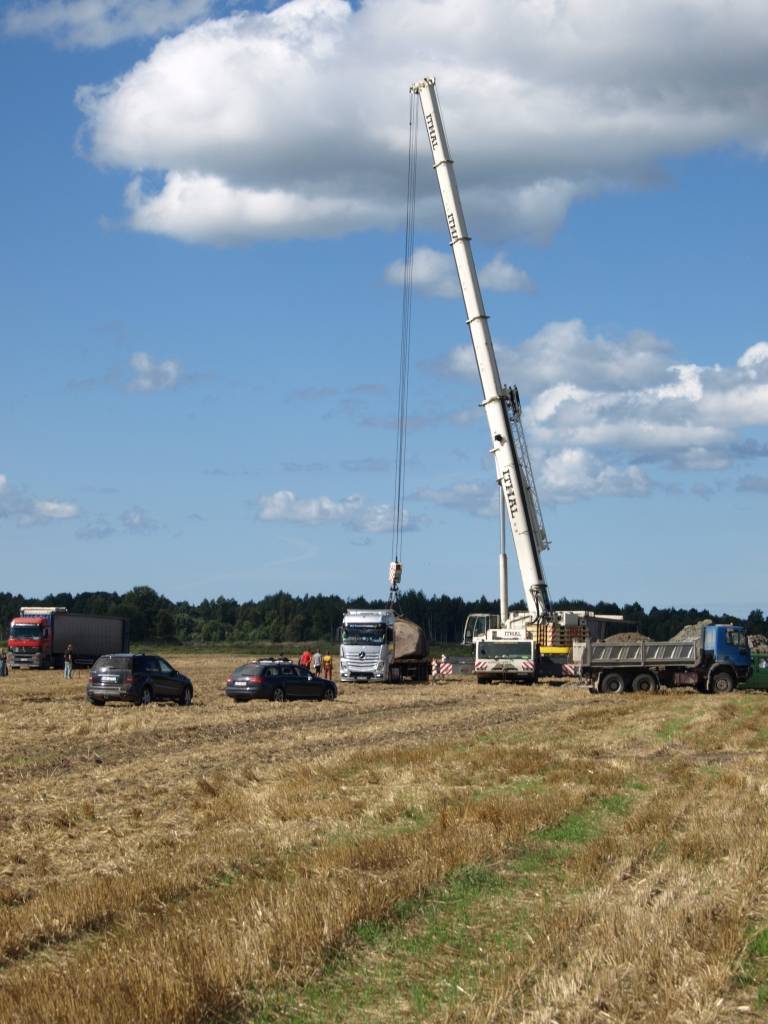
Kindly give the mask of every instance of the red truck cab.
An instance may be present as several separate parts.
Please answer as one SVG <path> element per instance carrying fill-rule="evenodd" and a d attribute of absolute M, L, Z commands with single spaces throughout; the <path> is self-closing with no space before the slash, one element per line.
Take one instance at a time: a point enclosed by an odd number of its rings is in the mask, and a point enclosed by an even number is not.
<path fill-rule="evenodd" d="M 8 643 L 9 668 L 46 668 L 52 664 L 52 641 L 51 618 L 57 612 L 68 612 L 64 607 L 23 607 L 19 616 L 13 618 L 10 624 Z"/>

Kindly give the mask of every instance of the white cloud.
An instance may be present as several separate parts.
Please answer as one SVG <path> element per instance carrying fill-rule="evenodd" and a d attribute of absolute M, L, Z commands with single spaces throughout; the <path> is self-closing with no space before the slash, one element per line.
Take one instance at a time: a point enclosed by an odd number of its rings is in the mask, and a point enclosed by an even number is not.
<path fill-rule="evenodd" d="M 79 507 L 76 503 L 49 499 L 42 499 L 31 496 L 9 482 L 6 474 L 0 474 L 0 518 L 14 518 L 19 526 L 42 525 L 54 520 L 77 518 L 80 513 Z"/>
<path fill-rule="evenodd" d="M 502 382 L 517 384 L 523 391 L 525 427 L 532 450 L 539 488 L 558 499 L 598 494 L 637 496 L 647 493 L 654 483 L 639 466 L 653 464 L 678 470 L 721 471 L 745 460 L 766 457 L 767 445 L 742 433 L 747 429 L 764 430 L 768 425 L 768 343 L 751 344 L 730 366 L 683 363 L 675 359 L 671 346 L 639 331 L 617 341 L 600 335 L 590 337 L 582 321 L 549 324 L 517 346 L 497 346 Z M 465 345 L 449 353 L 448 369 L 476 379 L 477 372 L 471 346 Z M 569 450 L 561 451 L 565 439 Z"/>
<path fill-rule="evenodd" d="M 646 385 L 665 382 L 672 360 L 671 345 L 646 332 L 636 330 L 623 339 L 609 339 L 600 334 L 591 338 L 583 321 L 576 319 L 568 321 L 553 321 L 516 347 L 493 343 L 502 379 L 516 384 L 524 391 L 537 391 L 564 383 L 570 386 L 591 389 L 598 387 L 623 388 L 641 382 Z M 453 349 L 449 356 L 449 369 L 475 379 L 478 373 L 471 345 L 462 345 Z"/>
<path fill-rule="evenodd" d="M 40 517 L 47 519 L 68 519 L 78 516 L 78 507 L 75 503 L 45 500 L 34 500 L 33 505 L 34 512 Z"/>
<path fill-rule="evenodd" d="M 503 254 L 499 253 L 493 257 L 491 261 L 480 269 L 478 273 L 480 284 L 484 289 L 499 292 L 528 292 L 533 291 L 533 283 L 526 272 L 507 262 Z"/>
<path fill-rule="evenodd" d="M 209 13 L 215 4 L 210 0 L 36 0 L 12 6 L 5 18 L 5 29 L 11 35 L 40 35 L 50 37 L 58 44 L 68 46 L 103 47 L 127 39 L 176 31 Z"/>
<path fill-rule="evenodd" d="M 619 467 L 605 463 L 590 452 L 577 448 L 568 448 L 547 457 L 542 464 L 539 480 L 542 494 L 554 500 L 569 501 L 580 497 L 609 496 L 638 497 L 648 495 L 652 486 L 651 481 L 637 466 Z"/>
<path fill-rule="evenodd" d="M 162 39 L 147 58 L 103 86 L 83 86 L 78 94 L 94 161 L 136 173 L 127 197 L 133 226 L 186 240 L 228 243 L 266 237 L 337 234 L 360 229 L 400 226 L 402 170 L 407 146 L 406 89 L 416 75 L 437 71 L 447 129 L 472 230 L 508 237 L 515 233 L 543 237 L 557 228 L 576 197 L 619 186 L 639 187 L 653 180 L 657 163 L 664 158 L 732 144 L 768 153 L 768 79 L 764 73 L 768 34 L 763 0 L 739 0 L 738 5 L 708 0 L 535 0 L 475 0 L 469 23 L 464 0 L 366 0 L 355 6 L 342 0 L 291 0 L 270 11 L 245 11 L 189 27 L 174 38 Z M 172 4 L 163 2 L 118 5 L 125 21 L 131 8 L 171 18 Z M 434 224 L 442 219 L 435 189 L 423 203 Z M 206 8 L 191 1 L 178 5 L 180 20 Z M 149 186 L 148 171 L 165 176 L 159 187 Z M 685 39 L 685 45 L 670 49 L 669 39 Z"/>
<path fill-rule="evenodd" d="M 131 356 L 130 363 L 135 375 L 128 385 L 130 391 L 151 392 L 171 389 L 175 388 L 179 380 L 181 369 L 179 363 L 173 360 L 167 360 L 156 363 L 149 354 L 142 352 L 136 352 Z"/>
<path fill-rule="evenodd" d="M 282 521 L 315 524 L 327 522 L 338 522 L 365 533 L 386 533 L 392 530 L 392 508 L 386 504 L 368 505 L 360 495 L 353 495 L 337 500 L 324 496 L 313 498 L 300 498 L 291 490 L 281 490 L 257 499 L 258 518 L 263 521 Z M 404 520 L 406 529 L 416 529 L 418 524 L 405 513 Z"/>
<path fill-rule="evenodd" d="M 737 362 L 737 366 L 746 370 L 750 379 L 756 379 L 761 372 L 764 373 L 768 372 L 768 342 L 764 341 L 760 341 L 748 348 L 742 355 Z"/>
<path fill-rule="evenodd" d="M 461 296 L 454 261 L 449 252 L 435 250 L 428 247 L 416 247 L 413 252 L 412 267 L 413 288 L 435 297 L 452 298 Z M 482 287 L 487 290 L 502 292 L 533 291 L 533 285 L 526 272 L 512 266 L 500 252 L 487 264 L 478 270 L 478 276 Z M 385 278 L 389 284 L 402 286 L 404 273 L 404 261 L 400 259 L 390 264 L 385 271 Z"/>

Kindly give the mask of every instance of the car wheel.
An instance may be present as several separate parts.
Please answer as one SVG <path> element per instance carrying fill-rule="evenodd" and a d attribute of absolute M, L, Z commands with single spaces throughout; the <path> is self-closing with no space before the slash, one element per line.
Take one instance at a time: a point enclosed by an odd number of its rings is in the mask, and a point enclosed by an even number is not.
<path fill-rule="evenodd" d="M 101 707 L 105 706 L 105 700 L 92 697 L 88 698 L 89 703 L 95 706 Z"/>
<path fill-rule="evenodd" d="M 185 685 L 178 702 L 182 706 L 187 706 L 191 705 L 193 697 L 193 691 L 191 685 Z"/>
<path fill-rule="evenodd" d="M 272 692 L 271 699 L 274 702 L 286 702 L 286 694 L 283 688 L 278 686 L 274 688 Z"/>
<path fill-rule="evenodd" d="M 140 700 L 140 704 L 144 706 L 148 705 L 152 702 L 153 698 L 152 690 L 150 686 L 145 685 L 142 691 Z"/>
<path fill-rule="evenodd" d="M 328 686 L 324 688 L 322 695 L 322 700 L 331 701 L 336 699 L 336 692 L 332 686 Z"/>

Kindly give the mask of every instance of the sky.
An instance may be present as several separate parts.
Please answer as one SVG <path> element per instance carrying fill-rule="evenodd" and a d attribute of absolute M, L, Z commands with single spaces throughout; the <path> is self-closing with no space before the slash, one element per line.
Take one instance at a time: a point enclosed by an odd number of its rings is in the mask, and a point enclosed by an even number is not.
<path fill-rule="evenodd" d="M 521 390 L 525 428 L 550 545 L 543 562 L 552 596 L 747 612 L 768 606 L 768 324 L 767 319 L 768 25 L 761 0 L 475 0 L 470 13 L 463 0 L 296 0 L 273 4 L 196 0 L 9 0 L 0 16 L 4 221 L 0 245 L 4 448 L 0 456 L 1 589 L 28 595 L 151 586 L 175 600 L 256 599 L 276 591 L 385 597 L 392 544 L 410 83 L 434 74 L 503 381 Z M 425 134 L 419 126 L 403 586 L 472 598 L 497 596 L 498 498 L 480 389 Z M 509 597 L 522 596 L 513 559 Z"/>

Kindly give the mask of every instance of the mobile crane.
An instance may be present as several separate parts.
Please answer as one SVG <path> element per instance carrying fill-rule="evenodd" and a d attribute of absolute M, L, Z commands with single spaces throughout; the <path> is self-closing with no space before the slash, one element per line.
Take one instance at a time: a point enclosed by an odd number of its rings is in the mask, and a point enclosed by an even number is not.
<path fill-rule="evenodd" d="M 550 545 L 544 527 L 523 428 L 521 406 L 517 388 L 502 386 L 463 211 L 438 103 L 434 78 L 428 77 L 410 86 L 420 101 L 445 214 L 483 394 L 483 405 L 489 429 L 502 509 L 502 549 L 500 557 L 500 616 L 480 615 L 468 623 L 475 648 L 475 670 L 479 683 L 499 678 L 530 683 L 538 677 L 542 650 L 547 651 L 546 644 L 565 637 L 582 638 L 594 632 L 599 620 L 606 618 L 581 611 L 553 611 L 540 556 Z M 504 509 L 510 525 L 528 613 L 511 617 L 508 610 L 506 557 L 503 542 L 503 513 Z"/>

